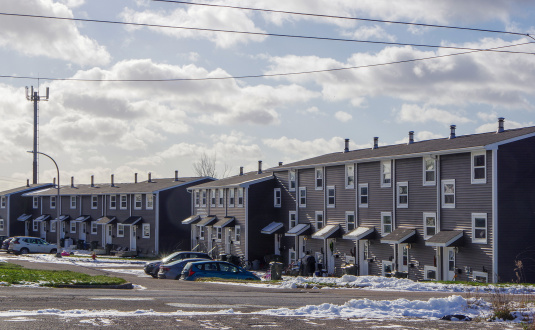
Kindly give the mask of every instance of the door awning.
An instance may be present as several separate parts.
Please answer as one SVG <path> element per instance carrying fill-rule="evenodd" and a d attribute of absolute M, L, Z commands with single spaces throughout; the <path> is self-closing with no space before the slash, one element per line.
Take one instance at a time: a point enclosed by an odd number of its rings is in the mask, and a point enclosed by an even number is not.
<path fill-rule="evenodd" d="M 292 228 L 287 232 L 284 234 L 287 236 L 298 236 L 302 235 L 310 228 L 310 224 L 298 224 Z"/>
<path fill-rule="evenodd" d="M 17 218 L 17 221 L 23 221 L 30 220 L 32 216 L 31 214 L 23 214 Z"/>
<path fill-rule="evenodd" d="M 38 221 L 38 222 L 42 221 L 46 221 L 50 219 L 51 217 L 51 216 L 47 214 L 44 214 L 40 216 L 35 219 L 34 220 L 34 221 Z"/>
<path fill-rule="evenodd" d="M 117 219 L 117 218 L 113 216 L 109 217 L 105 217 L 107 216 L 103 217 L 102 217 L 97 220 L 97 224 L 101 224 L 102 225 L 106 224 L 110 224 L 118 220 Z"/>
<path fill-rule="evenodd" d="M 60 215 L 59 220 L 60 221 L 66 221 L 70 219 L 70 216 L 68 215 Z"/>
<path fill-rule="evenodd" d="M 327 225 L 310 236 L 314 239 L 325 239 L 329 238 L 335 234 L 341 226 L 338 224 L 335 225 L 331 224 L 332 225 Z"/>
<path fill-rule="evenodd" d="M 213 215 L 210 215 L 205 217 L 195 225 L 203 227 L 213 224 L 216 221 L 217 217 Z"/>
<path fill-rule="evenodd" d="M 126 220 L 121 223 L 124 225 L 135 225 L 141 221 L 142 221 L 142 217 L 138 216 L 132 216 L 126 219 Z"/>
<path fill-rule="evenodd" d="M 434 235 L 428 239 L 425 243 L 426 246 L 435 246 L 442 247 L 457 246 L 460 242 L 460 240 L 463 236 L 463 230 L 454 230 L 452 231 L 442 231 Z"/>
<path fill-rule="evenodd" d="M 185 225 L 189 225 L 194 223 L 201 219 L 199 215 L 193 215 L 183 220 L 182 221 L 181 223 Z"/>
<path fill-rule="evenodd" d="M 359 240 L 364 239 L 372 235 L 375 231 L 375 227 L 357 227 L 357 228 L 348 233 L 343 236 L 344 239 Z"/>
<path fill-rule="evenodd" d="M 381 239 L 381 243 L 394 244 L 400 244 L 405 243 L 412 237 L 416 234 L 416 230 L 412 228 L 397 228 L 389 234 Z"/>
<path fill-rule="evenodd" d="M 79 222 L 84 222 L 89 220 L 90 218 L 91 220 L 91 216 L 87 215 L 82 215 L 73 220 Z"/>
<path fill-rule="evenodd" d="M 284 227 L 283 223 L 279 222 L 272 222 L 261 230 L 261 233 L 264 234 L 268 234 L 268 235 L 276 233 L 276 232 Z"/>
<path fill-rule="evenodd" d="M 218 228 L 223 228 L 227 226 L 228 226 L 234 222 L 235 218 L 233 217 L 225 217 L 217 222 L 212 226 Z"/>

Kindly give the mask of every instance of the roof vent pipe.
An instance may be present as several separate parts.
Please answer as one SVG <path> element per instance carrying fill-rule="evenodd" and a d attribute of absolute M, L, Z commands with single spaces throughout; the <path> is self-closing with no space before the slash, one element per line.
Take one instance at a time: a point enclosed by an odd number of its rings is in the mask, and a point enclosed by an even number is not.
<path fill-rule="evenodd" d="M 262 172 L 262 162 L 260 159 L 258 162 L 258 174 L 261 174 Z"/>
<path fill-rule="evenodd" d="M 152 182 L 151 176 L 151 172 L 149 172 L 148 175 L 148 182 Z"/>
<path fill-rule="evenodd" d="M 504 119 L 503 117 L 499 117 L 498 120 L 498 128 L 497 133 L 499 133 L 504 132 L 505 128 L 504 130 Z"/>
<path fill-rule="evenodd" d="M 72 175 L 71 180 L 71 187 L 74 188 L 74 178 Z"/>
<path fill-rule="evenodd" d="M 280 167 L 281 166 L 283 165 L 283 162 L 280 162 L 278 163 Z"/>
<path fill-rule="evenodd" d="M 409 131 L 409 139 L 408 144 L 413 144 L 414 142 L 414 131 Z"/>
<path fill-rule="evenodd" d="M 27 179 L 27 183 L 26 186 L 29 187 L 30 187 L 29 179 Z"/>
<path fill-rule="evenodd" d="M 56 186 L 56 179 L 54 176 L 53 181 L 53 185 Z"/>
<path fill-rule="evenodd" d="M 456 129 L 456 125 L 451 125 L 450 128 L 450 134 L 449 139 L 457 138 L 456 137 L 455 131 Z"/>
<path fill-rule="evenodd" d="M 91 187 L 94 187 L 94 175 L 91 175 Z"/>
<path fill-rule="evenodd" d="M 138 173 L 135 173 L 135 176 L 134 183 L 137 183 L 138 181 Z"/>
<path fill-rule="evenodd" d="M 242 176 L 243 174 L 243 166 L 241 166 L 240 169 L 239 175 Z"/>
<path fill-rule="evenodd" d="M 344 153 L 347 153 L 349 150 L 349 141 L 350 141 L 349 139 L 345 139 L 345 144 Z"/>
<path fill-rule="evenodd" d="M 115 187 L 114 182 L 114 174 L 111 174 L 111 187 Z"/>
<path fill-rule="evenodd" d="M 378 137 L 374 137 L 374 140 L 373 149 L 377 149 L 378 147 L 378 142 L 379 138 Z"/>
<path fill-rule="evenodd" d="M 175 170 L 175 177 L 174 181 L 177 182 L 178 180 L 178 170 Z"/>

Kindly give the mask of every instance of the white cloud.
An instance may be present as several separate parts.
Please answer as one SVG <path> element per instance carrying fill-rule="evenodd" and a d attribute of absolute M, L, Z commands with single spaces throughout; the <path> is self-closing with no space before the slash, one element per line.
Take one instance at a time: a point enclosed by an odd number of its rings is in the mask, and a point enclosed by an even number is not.
<path fill-rule="evenodd" d="M 347 122 L 353 119 L 352 115 L 346 112 L 342 111 L 337 111 L 335 114 L 335 118 L 341 122 Z"/>
<path fill-rule="evenodd" d="M 383 28 L 377 25 L 371 26 L 361 26 L 354 30 L 345 32 L 344 35 L 348 36 L 348 37 L 360 40 L 383 40 L 393 42 L 397 39 L 395 36 L 386 32 Z"/>
<path fill-rule="evenodd" d="M 304 141 L 297 139 L 284 136 L 277 139 L 264 139 L 263 142 L 265 146 L 272 148 L 288 156 L 293 157 L 289 160 L 294 160 L 308 158 L 324 154 L 343 151 L 344 147 L 344 138 L 338 137 L 334 137 L 329 140 L 327 140 L 320 138 L 308 141 Z"/>
<path fill-rule="evenodd" d="M 434 108 L 423 107 L 413 104 L 403 104 L 401 110 L 394 110 L 394 114 L 396 114 L 396 119 L 400 122 L 425 123 L 432 121 L 449 125 L 452 124 L 458 124 L 471 122 L 472 120 L 462 115 L 460 111 L 451 111 Z"/>
<path fill-rule="evenodd" d="M 58 20 L 12 17 L 3 16 L 0 22 L 0 47 L 11 49 L 30 57 L 43 56 L 66 61 L 80 65 L 96 65 L 107 64 L 111 57 L 105 48 L 89 37 L 82 35 L 74 22 Z M 48 0 L 28 0 L 24 1 L 3 1 L 2 6 L 3 12 L 65 17 L 73 17 L 73 13 L 66 5 Z M 78 1 L 72 1 L 67 4 L 71 6 L 81 3 Z"/>
<path fill-rule="evenodd" d="M 514 121 L 507 121 L 507 119 L 504 123 L 504 127 L 507 131 L 507 129 L 512 129 L 524 127 L 534 126 L 535 124 L 533 121 L 521 123 Z M 481 133 L 497 131 L 498 127 L 498 125 L 497 121 L 494 121 L 496 122 L 483 124 L 476 128 L 476 133 Z"/>

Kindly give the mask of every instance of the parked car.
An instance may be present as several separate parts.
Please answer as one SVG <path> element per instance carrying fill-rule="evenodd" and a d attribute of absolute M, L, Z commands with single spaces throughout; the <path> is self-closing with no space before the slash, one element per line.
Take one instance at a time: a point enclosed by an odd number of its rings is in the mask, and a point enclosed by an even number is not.
<path fill-rule="evenodd" d="M 197 261 L 204 261 L 207 259 L 195 258 L 187 258 L 189 259 L 177 260 L 170 263 L 161 264 L 159 268 L 158 277 L 160 279 L 174 279 L 178 280 L 181 276 L 183 268 L 187 263 Z"/>
<path fill-rule="evenodd" d="M 149 262 L 145 264 L 144 269 L 145 273 L 155 278 L 158 278 L 158 274 L 159 270 L 161 264 L 166 264 L 174 261 L 192 258 L 208 259 L 212 259 L 208 254 L 203 252 L 187 251 L 178 251 L 180 252 L 175 252 L 158 261 Z"/>
<path fill-rule="evenodd" d="M 39 253 L 57 253 L 57 245 L 53 244 L 47 242 L 43 239 L 36 237 L 15 236 L 10 242 L 9 246 L 9 250 L 16 254 Z"/>
<path fill-rule="evenodd" d="M 225 261 L 199 261 L 195 262 L 191 262 L 187 263 L 182 272 L 181 279 L 192 281 L 201 278 L 214 278 L 231 279 L 254 280 L 261 280 L 258 276 L 251 272 Z"/>
<path fill-rule="evenodd" d="M 13 237 L 9 237 L 5 239 L 4 239 L 2 243 L 1 248 L 2 250 L 6 250 L 9 254 L 11 251 L 9 249 L 9 245 L 10 241 L 14 238 Z"/>

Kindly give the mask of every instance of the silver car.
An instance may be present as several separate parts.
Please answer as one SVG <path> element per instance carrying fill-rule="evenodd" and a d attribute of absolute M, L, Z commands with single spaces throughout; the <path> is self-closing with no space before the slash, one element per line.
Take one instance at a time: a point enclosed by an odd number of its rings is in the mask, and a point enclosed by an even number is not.
<path fill-rule="evenodd" d="M 16 254 L 41 253 L 57 253 L 57 247 L 55 244 L 51 244 L 47 242 L 41 238 L 35 237 L 15 236 L 11 241 L 9 245 L 9 250 Z"/>
<path fill-rule="evenodd" d="M 158 279 L 176 279 L 176 280 L 180 279 L 184 267 L 188 262 L 201 261 L 205 261 L 208 259 L 200 258 L 187 258 L 189 259 L 178 260 L 165 264 L 160 265 L 158 275 Z"/>

